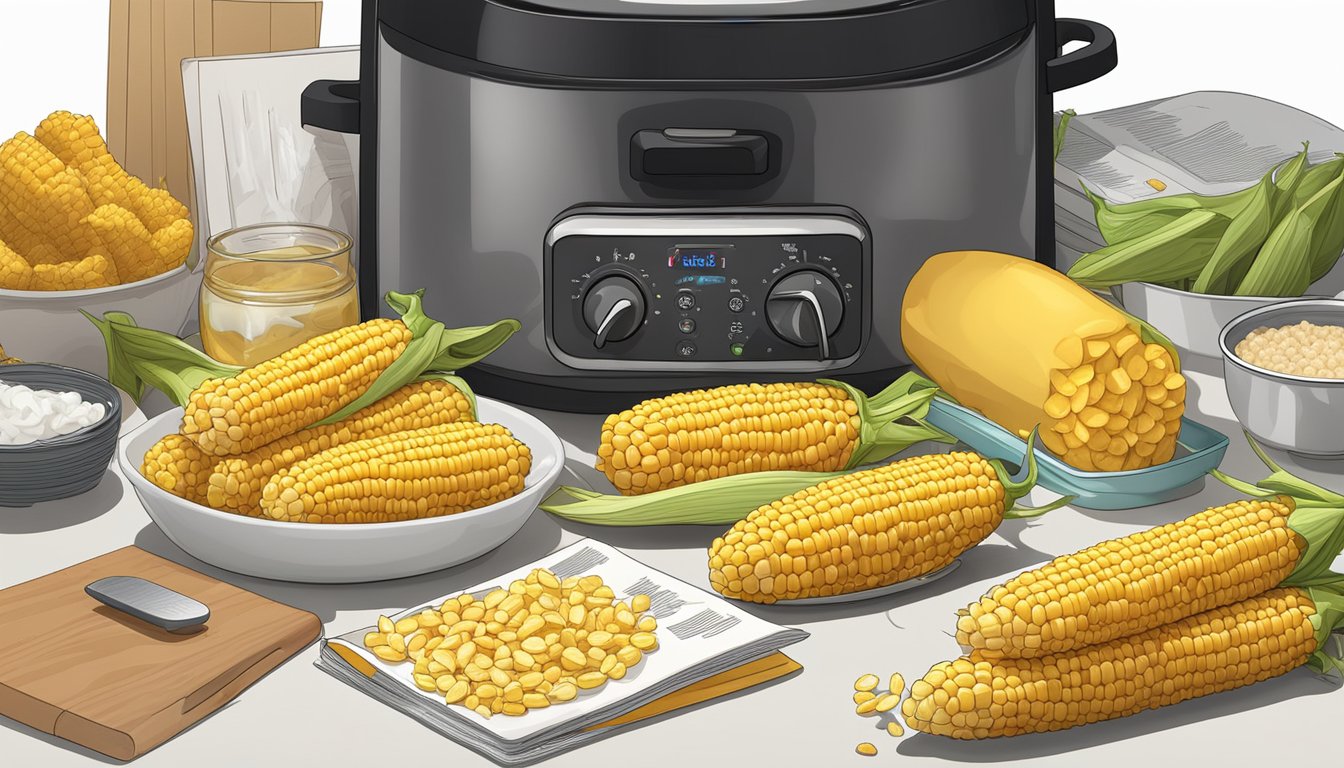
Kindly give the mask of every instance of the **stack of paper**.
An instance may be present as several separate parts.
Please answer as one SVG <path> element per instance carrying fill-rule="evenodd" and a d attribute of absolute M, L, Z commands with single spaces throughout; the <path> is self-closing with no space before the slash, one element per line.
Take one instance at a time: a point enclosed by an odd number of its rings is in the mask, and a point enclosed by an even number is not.
<path fill-rule="evenodd" d="M 646 566 L 597 541 L 585 540 L 467 591 L 478 597 L 526 576 L 533 568 L 547 568 L 561 578 L 595 574 L 626 600 L 637 593 L 651 596 L 650 612 L 658 619 L 658 649 L 646 655 L 626 677 L 581 693 L 577 700 L 527 712 L 519 717 L 496 715 L 488 719 L 464 707 L 446 705 L 441 694 L 428 693 L 414 687 L 410 663 L 386 663 L 365 649 L 361 638 L 375 627 L 365 627 L 325 641 L 316 666 L 471 749 L 507 766 L 530 763 L 614 734 L 645 718 L 772 680 L 801 668 L 777 651 L 808 636 L 804 631 L 770 624 L 717 597 Z M 416 606 L 391 616 L 394 621 L 440 604 L 442 597 L 427 606 Z"/>
<path fill-rule="evenodd" d="M 1108 201 L 1118 203 L 1190 192 L 1208 195 L 1227 194 L 1254 184 L 1273 166 L 1299 153 L 1303 142 L 1310 142 L 1309 162 L 1321 162 L 1344 150 L 1344 131 L 1308 113 L 1268 100 L 1243 94 L 1202 91 L 1072 118 L 1055 166 L 1055 196 L 1057 267 L 1066 271 L 1079 256 L 1106 245 L 1095 224 L 1093 208 L 1082 187 Z"/>

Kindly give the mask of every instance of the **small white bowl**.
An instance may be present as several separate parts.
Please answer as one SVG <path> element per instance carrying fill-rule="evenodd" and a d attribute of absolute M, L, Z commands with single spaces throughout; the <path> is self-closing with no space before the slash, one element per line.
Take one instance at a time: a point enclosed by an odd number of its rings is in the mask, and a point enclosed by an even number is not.
<path fill-rule="evenodd" d="M 0 344 L 8 354 L 30 362 L 48 362 L 81 369 L 105 377 L 107 373 L 105 345 L 100 332 L 79 310 L 84 310 L 95 316 L 114 310 L 128 313 L 143 327 L 179 334 L 195 314 L 201 274 L 183 265 L 165 273 L 132 283 L 104 288 L 68 291 L 20 291 L 0 289 Z"/>
<path fill-rule="evenodd" d="M 478 418 L 483 422 L 502 424 L 531 449 L 532 463 L 522 493 L 487 507 L 452 515 L 399 522 L 363 524 L 310 524 L 273 521 L 218 511 L 172 495 L 147 480 L 139 471 L 145 452 L 163 436 L 177 431 L 183 414 L 180 407 L 159 415 L 122 437 L 117 452 L 118 464 L 152 519 L 174 543 L 194 557 L 228 571 L 270 579 L 310 583 L 356 583 L 401 578 L 444 569 L 478 557 L 502 545 L 522 527 L 557 480 L 564 464 L 563 445 L 553 431 L 534 417 L 518 409 L 487 398 L 478 398 Z"/>

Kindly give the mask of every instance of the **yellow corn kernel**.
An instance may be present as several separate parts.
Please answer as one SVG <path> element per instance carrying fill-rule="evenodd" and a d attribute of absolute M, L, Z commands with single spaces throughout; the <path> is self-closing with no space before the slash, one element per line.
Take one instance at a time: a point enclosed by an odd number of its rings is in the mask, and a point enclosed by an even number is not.
<path fill-rule="evenodd" d="M 898 720 L 893 720 L 887 723 L 886 728 L 888 734 L 894 737 L 900 737 L 904 735 L 904 729 Z"/>
<path fill-rule="evenodd" d="M 634 645 L 618 646 L 613 632 L 587 628 L 595 615 L 613 619 L 619 611 L 629 611 L 598 577 L 585 577 L 583 603 L 589 607 L 584 616 L 556 613 L 557 630 L 522 637 L 514 629 L 543 610 L 541 603 L 555 594 L 527 587 L 549 583 L 559 593 L 559 581 L 548 571 L 535 571 L 525 580 L 518 580 L 478 601 L 468 595 L 445 599 L 438 610 L 428 609 L 396 621 L 380 616 L 376 629 L 365 634 L 363 644 L 381 659 L 394 663 L 414 660 L 410 681 L 419 689 L 441 693 L 449 704 L 458 704 L 483 714 L 524 715 L 527 711 L 576 698 L 580 689 L 596 689 L 611 680 L 622 680 L 643 655 Z M 582 619 L 584 626 L 569 624 L 570 618 Z M 595 640 L 611 644 L 610 654 Z M 650 647 L 657 647 L 650 630 Z"/>
<path fill-rule="evenodd" d="M 857 745 L 856 750 L 857 753 L 864 756 L 876 756 L 878 753 L 876 746 L 868 742 L 863 742 Z"/>

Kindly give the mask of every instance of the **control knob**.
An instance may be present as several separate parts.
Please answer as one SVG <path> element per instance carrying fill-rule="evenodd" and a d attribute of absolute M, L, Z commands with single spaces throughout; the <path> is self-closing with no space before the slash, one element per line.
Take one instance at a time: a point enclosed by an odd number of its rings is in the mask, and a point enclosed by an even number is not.
<path fill-rule="evenodd" d="M 645 318 L 646 306 L 643 292 L 634 279 L 623 274 L 608 274 L 595 282 L 585 293 L 582 310 L 586 324 L 594 334 L 594 347 L 600 349 L 608 343 L 627 339 L 639 329 Z"/>
<path fill-rule="evenodd" d="M 798 346 L 818 348 L 819 358 L 825 360 L 831 357 L 829 338 L 840 326 L 844 311 L 844 300 L 839 288 L 830 276 L 819 270 L 808 268 L 787 274 L 773 285 L 766 299 L 766 314 L 772 330 L 780 337 Z"/>

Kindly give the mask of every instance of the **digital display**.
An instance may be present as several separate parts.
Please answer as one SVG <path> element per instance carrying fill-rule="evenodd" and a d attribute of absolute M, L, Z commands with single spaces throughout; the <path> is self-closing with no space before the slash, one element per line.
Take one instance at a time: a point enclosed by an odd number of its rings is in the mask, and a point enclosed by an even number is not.
<path fill-rule="evenodd" d="M 696 271 L 712 271 L 726 268 L 729 254 L 734 247 L 730 246 L 703 246 L 687 247 L 680 246 L 670 249 L 668 263 L 669 268 Z"/>

